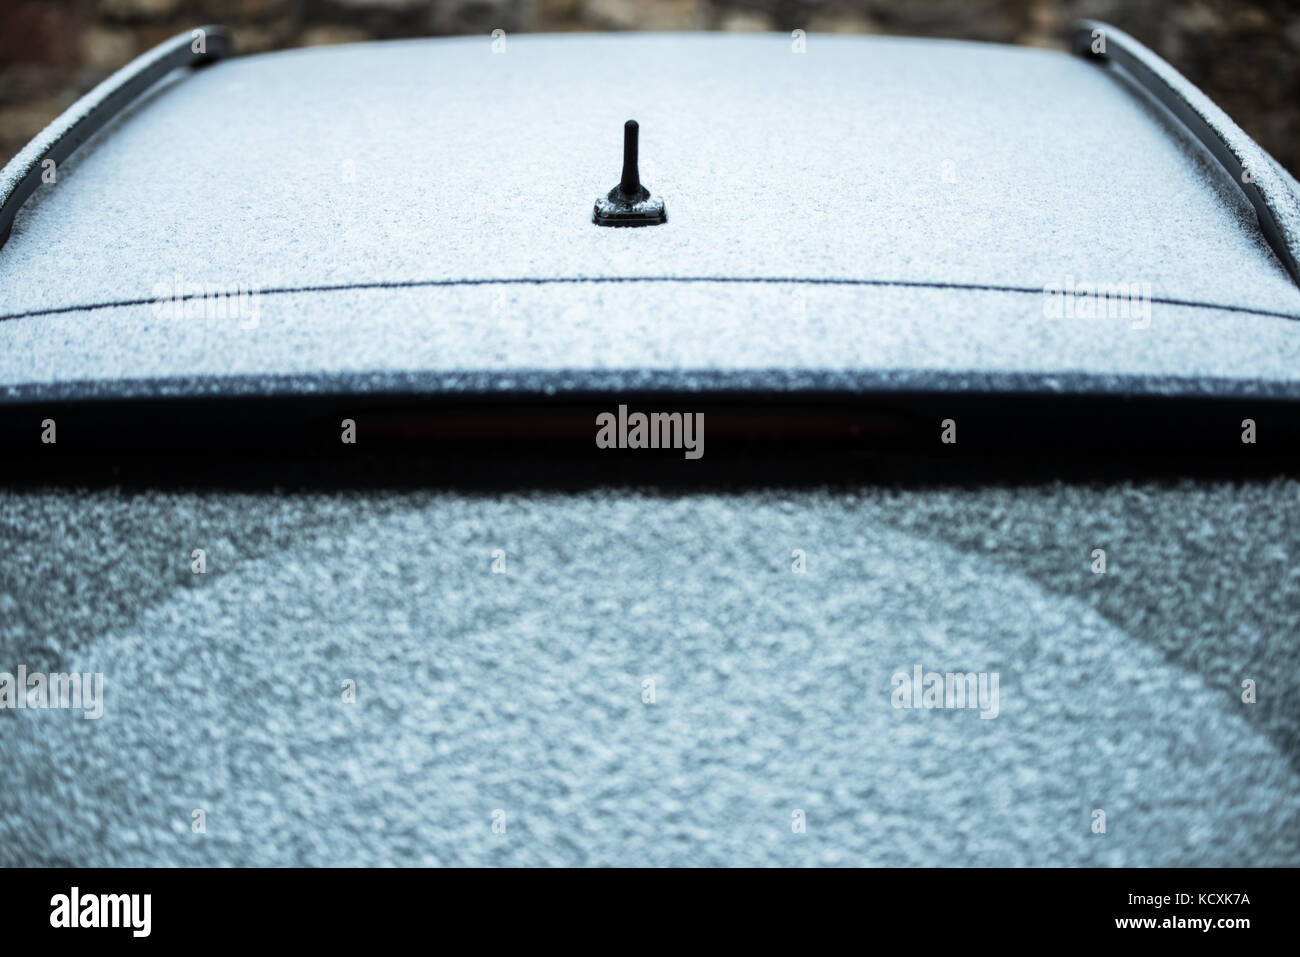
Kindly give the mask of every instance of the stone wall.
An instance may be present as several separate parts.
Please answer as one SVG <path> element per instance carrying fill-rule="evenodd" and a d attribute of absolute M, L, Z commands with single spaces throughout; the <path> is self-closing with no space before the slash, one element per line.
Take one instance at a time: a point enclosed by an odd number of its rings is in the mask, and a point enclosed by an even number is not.
<path fill-rule="evenodd" d="M 130 58 L 185 28 L 209 21 L 230 26 L 239 52 L 252 52 L 297 46 L 423 35 L 486 34 L 496 27 L 512 32 L 587 30 L 804 30 L 944 36 L 1059 47 L 1069 23 L 1083 15 L 1108 20 L 1132 33 L 1180 68 L 1293 172 L 1300 172 L 1300 4 L 1292 0 L 911 0 L 311 0 L 0 0 L 0 163 L 71 102 Z"/>

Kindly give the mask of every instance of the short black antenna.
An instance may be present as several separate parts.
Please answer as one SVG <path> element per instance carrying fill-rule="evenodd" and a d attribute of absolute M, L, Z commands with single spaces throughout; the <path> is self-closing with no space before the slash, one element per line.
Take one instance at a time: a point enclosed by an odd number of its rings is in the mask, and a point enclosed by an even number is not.
<path fill-rule="evenodd" d="M 630 196 L 637 194 L 641 189 L 638 165 L 638 144 L 639 124 L 633 119 L 629 119 L 624 126 L 624 150 L 622 175 L 620 187 L 624 194 Z"/>
<path fill-rule="evenodd" d="M 624 125 L 623 152 L 623 164 L 620 182 L 606 194 L 597 198 L 593 214 L 593 223 L 604 226 L 635 226 L 656 225 L 666 222 L 666 211 L 662 198 L 654 194 L 641 183 L 639 173 L 639 126 L 636 120 L 630 118 Z"/>

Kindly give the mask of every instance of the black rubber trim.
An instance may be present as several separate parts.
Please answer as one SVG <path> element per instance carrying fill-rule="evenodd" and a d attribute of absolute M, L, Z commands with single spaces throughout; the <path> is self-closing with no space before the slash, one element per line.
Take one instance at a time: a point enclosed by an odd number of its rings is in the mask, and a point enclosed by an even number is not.
<path fill-rule="evenodd" d="M 1187 91 L 1197 89 L 1163 59 L 1121 30 L 1102 22 L 1086 20 L 1076 26 L 1072 45 L 1075 53 L 1087 58 L 1120 66 L 1132 81 L 1169 111 L 1189 134 L 1209 151 L 1254 208 L 1264 237 L 1292 278 L 1300 285 L 1300 267 L 1294 251 L 1300 248 L 1300 238 L 1279 211 L 1288 210 L 1292 221 L 1300 217 L 1300 203 L 1276 173 L 1262 162 L 1248 173 L 1242 157 L 1256 152 L 1266 159 L 1267 154 L 1216 107 L 1211 115 L 1203 115 L 1187 100 Z M 1104 38 L 1104 51 L 1093 51 L 1096 37 Z"/>
<path fill-rule="evenodd" d="M 531 449 L 544 454 L 577 454 L 598 460 L 621 457 L 634 463 L 667 458 L 683 469 L 698 466 L 679 449 L 599 449 L 595 444 L 597 416 L 626 404 L 630 410 L 704 414 L 705 460 L 728 458 L 746 449 L 765 448 L 796 456 L 817 450 L 915 453 L 953 458 L 1003 453 L 1120 456 L 1157 453 L 1225 460 L 1245 466 L 1260 458 L 1300 462 L 1300 404 L 1259 398 L 1197 398 L 1040 392 L 948 394 L 907 389 L 883 393 L 719 391 L 701 394 L 621 383 L 612 390 L 579 389 L 564 395 L 512 392 L 447 395 L 340 392 L 103 401 L 40 401 L 0 407 L 1 484 L 10 464 L 61 462 L 143 455 L 160 457 L 306 454 L 328 462 L 345 461 L 360 452 L 476 449 L 506 455 Z M 1242 443 L 1244 419 L 1256 422 L 1258 443 Z M 42 442 L 47 419 L 57 423 L 57 444 Z M 958 442 L 945 445 L 942 433 L 955 422 Z M 342 429 L 355 426 L 356 445 L 342 442 Z"/>
<path fill-rule="evenodd" d="M 503 277 L 365 281 L 348 283 L 274 287 L 259 290 L 259 295 L 282 295 L 358 291 L 503 285 L 540 285 L 646 283 L 704 284 L 709 283 L 884 287 L 1042 295 L 1043 287 L 899 279 L 803 277 L 671 276 L 617 276 L 595 277 L 572 276 L 568 277 Z M 58 306 L 0 315 L 0 321 L 103 309 L 135 307 L 155 303 L 155 297 L 147 297 Z M 1300 321 L 1300 314 L 1252 307 L 1155 296 L 1150 301 L 1156 304 L 1231 312 Z M 186 295 L 185 300 L 199 297 Z"/>
<path fill-rule="evenodd" d="M 227 57 L 230 52 L 230 40 L 224 28 L 209 24 L 178 35 L 143 54 L 115 73 L 58 117 L 35 138 L 5 167 L 3 181 L 13 184 L 0 198 L 0 247 L 7 241 L 18 210 L 41 184 L 45 160 L 53 160 L 57 166 L 151 86 L 176 69 L 196 66 Z M 194 52 L 194 31 L 203 31 L 203 52 Z M 44 148 L 33 149 L 33 144 L 49 142 Z"/>

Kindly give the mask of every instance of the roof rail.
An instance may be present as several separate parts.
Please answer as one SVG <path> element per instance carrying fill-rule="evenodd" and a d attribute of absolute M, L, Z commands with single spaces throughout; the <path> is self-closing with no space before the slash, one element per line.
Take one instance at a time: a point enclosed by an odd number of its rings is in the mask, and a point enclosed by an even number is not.
<path fill-rule="evenodd" d="M 1082 20 L 1075 28 L 1072 45 L 1075 54 L 1120 67 L 1129 79 L 1165 107 L 1198 142 L 1208 149 L 1254 207 L 1263 235 L 1292 278 L 1300 285 L 1300 199 L 1275 161 L 1199 89 L 1165 61 L 1125 32 L 1100 21 Z"/>
<path fill-rule="evenodd" d="M 154 83 L 177 68 L 201 65 L 228 56 L 231 48 L 228 33 L 220 26 L 208 25 L 180 34 L 142 54 L 113 74 L 76 102 L 38 134 L 0 172 L 0 247 L 8 239 L 17 211 L 41 183 L 49 161 L 60 163 Z"/>

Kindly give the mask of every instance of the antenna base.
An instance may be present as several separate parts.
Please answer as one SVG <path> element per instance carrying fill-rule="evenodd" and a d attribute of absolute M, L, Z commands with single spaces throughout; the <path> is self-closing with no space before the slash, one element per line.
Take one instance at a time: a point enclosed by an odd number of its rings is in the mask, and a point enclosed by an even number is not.
<path fill-rule="evenodd" d="M 596 198 L 593 214 L 593 223 L 601 226 L 624 227 L 656 225 L 666 222 L 667 218 L 665 205 L 661 197 L 651 193 L 643 186 L 634 194 L 625 194 L 620 185 L 610 190 L 607 195 Z"/>

